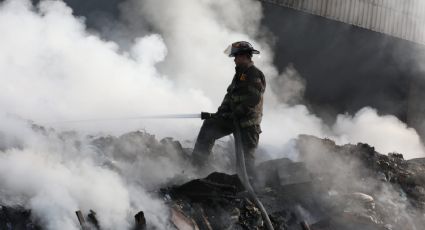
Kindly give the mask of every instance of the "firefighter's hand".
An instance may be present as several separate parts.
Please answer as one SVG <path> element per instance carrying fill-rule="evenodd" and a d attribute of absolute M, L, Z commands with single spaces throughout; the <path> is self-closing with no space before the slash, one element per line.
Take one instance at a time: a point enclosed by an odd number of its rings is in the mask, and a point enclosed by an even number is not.
<path fill-rule="evenodd" d="M 204 120 L 214 118 L 218 115 L 215 113 L 201 112 L 201 119 Z"/>
<path fill-rule="evenodd" d="M 233 114 L 231 113 L 221 113 L 219 112 L 215 113 L 201 112 L 201 119 L 203 120 L 215 118 L 227 119 L 231 119 L 233 118 Z"/>

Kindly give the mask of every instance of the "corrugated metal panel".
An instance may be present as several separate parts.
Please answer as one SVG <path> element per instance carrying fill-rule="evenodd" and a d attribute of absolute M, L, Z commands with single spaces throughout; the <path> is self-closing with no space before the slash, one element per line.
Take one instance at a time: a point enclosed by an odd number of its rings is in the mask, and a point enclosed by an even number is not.
<path fill-rule="evenodd" d="M 320 16 L 379 32 L 415 42 L 425 44 L 425 0 L 259 0 L 261 1 L 276 4 Z"/>

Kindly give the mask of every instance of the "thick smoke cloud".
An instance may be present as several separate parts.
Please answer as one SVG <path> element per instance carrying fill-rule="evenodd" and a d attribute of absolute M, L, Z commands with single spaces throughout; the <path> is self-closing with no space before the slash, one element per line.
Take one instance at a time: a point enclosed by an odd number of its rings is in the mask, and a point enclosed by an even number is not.
<path fill-rule="evenodd" d="M 27 0 L 9 0 L 0 5 L 0 107 L 3 112 L 0 117 L 0 188 L 0 201 L 23 205 L 34 210 L 34 214 L 50 229 L 77 229 L 77 224 L 73 212 L 77 209 L 95 209 L 99 214 L 101 225 L 106 229 L 128 229 L 135 211 L 149 207 L 147 217 L 151 225 L 164 230 L 167 215 L 162 203 L 148 195 L 146 188 L 153 189 L 179 173 L 187 166 L 182 160 L 164 157 L 153 158 L 143 157 L 144 148 L 134 152 L 140 154 L 133 162 L 97 151 L 86 139 L 77 134 L 61 138 L 54 134 L 41 135 L 28 128 L 24 122 L 4 115 L 10 114 L 58 129 L 69 129 L 84 133 L 118 134 L 143 128 L 161 137 L 168 136 L 192 140 L 196 137 L 201 121 L 124 121 L 81 123 L 51 123 L 55 121 L 100 118 L 132 117 L 142 114 L 173 113 L 186 113 L 215 110 L 222 98 L 233 74 L 233 62 L 221 53 L 229 43 L 238 40 L 249 40 L 263 52 L 254 61 L 265 73 L 270 83 L 280 75 L 272 64 L 273 54 L 266 32 L 262 31 L 259 24 L 262 14 L 260 2 L 247 0 L 229 1 L 160 1 L 156 0 L 128 1 L 122 6 L 129 28 L 138 28 L 128 23 L 143 20 L 138 26 L 148 24 L 155 32 L 127 41 L 122 47 L 120 41 L 111 41 L 87 31 L 83 18 L 72 16 L 72 10 L 61 1 L 42 1 L 35 7 Z M 279 89 L 268 87 L 261 145 L 271 157 L 283 156 L 291 149 L 291 140 L 301 134 L 311 134 L 335 139 L 341 143 L 363 141 L 371 144 L 384 153 L 391 151 L 406 153 L 408 157 L 425 156 L 415 130 L 409 129 L 394 117 L 381 117 L 372 109 L 364 109 L 353 117 L 342 115 L 334 126 L 328 127 L 304 105 L 288 105 L 282 102 Z M 118 169 L 104 167 L 112 162 Z M 298 97 L 303 94 L 296 91 L 290 94 Z M 301 81 L 297 86 L 299 90 L 303 89 Z M 290 77 L 291 85 L 297 78 Z M 368 131 L 373 123 L 373 132 Z"/>
<path fill-rule="evenodd" d="M 262 136 L 262 142 L 264 147 L 268 148 L 270 154 L 273 158 L 282 157 L 282 149 L 286 150 L 291 143 L 290 140 L 300 134 L 307 134 L 329 138 L 335 140 L 337 144 L 358 143 L 367 143 L 375 147 L 377 151 L 385 154 L 394 152 L 403 153 L 406 159 L 424 157 L 424 148 L 419 136 L 415 130 L 409 127 L 394 116 L 388 115 L 384 116 L 380 116 L 375 109 L 366 107 L 358 112 L 353 116 L 347 114 L 338 116 L 337 121 L 332 126 L 328 126 L 322 122 L 322 120 L 315 115 L 310 113 L 306 107 L 302 105 L 292 106 L 282 105 L 268 112 L 264 121 L 265 130 Z M 279 142 L 281 143 L 280 148 L 276 148 Z M 276 124 L 278 120 L 279 125 Z"/>
<path fill-rule="evenodd" d="M 358 192 L 371 195 L 375 200 L 377 206 L 370 209 L 374 211 L 376 207 L 380 212 L 379 216 L 372 214 L 373 218 L 382 219 L 384 223 L 393 225 L 390 229 L 420 229 L 423 224 L 423 213 L 414 206 L 407 198 L 404 190 L 397 185 L 392 183 L 385 183 L 386 179 L 386 175 L 381 171 L 379 175 L 372 171 L 369 164 L 375 160 L 368 158 L 367 154 L 373 154 L 373 152 L 362 152 L 361 147 L 352 146 L 338 147 L 331 141 L 325 141 L 313 138 L 305 137 L 300 138 L 296 148 L 299 152 L 300 157 L 310 171 L 320 181 L 320 186 L 327 189 L 328 193 L 325 197 L 325 203 L 342 207 L 340 211 L 347 212 L 351 211 L 365 213 L 360 207 L 352 204 L 350 198 L 351 194 Z M 373 118 L 373 112 L 369 111 L 363 111 L 363 113 L 370 113 L 369 116 Z M 358 150 L 347 150 L 351 148 Z"/>
<path fill-rule="evenodd" d="M 192 111 L 192 108 L 211 109 L 211 103 L 200 90 L 192 87 L 178 88 L 174 83 L 158 73 L 154 66 L 166 56 L 167 50 L 160 35 L 154 34 L 135 40 L 130 51 L 123 53 L 119 53 L 117 43 L 103 41 L 98 37 L 87 33 L 82 20 L 72 16 L 71 10 L 60 1 L 50 1 L 42 2 L 35 13 L 28 1 L 9 1 L 4 3 L 1 12 L 2 43 L 1 68 L 2 83 L 1 90 L 1 102 L 2 110 L 19 116 L 37 121 L 54 121 L 58 120 L 132 116 L 141 114 Z M 118 125 L 125 126 L 121 124 L 115 124 L 115 129 Z M 131 127 L 127 126 L 124 130 Z"/>
<path fill-rule="evenodd" d="M 251 40 L 255 46 L 262 50 L 264 54 L 256 61 L 260 63 L 270 77 L 276 75 L 275 69 L 271 65 L 271 54 L 267 51 L 268 46 L 254 39 L 260 37 L 259 28 L 261 16 L 261 2 L 240 0 L 236 1 L 198 1 L 194 0 L 184 1 L 146 0 L 148 1 L 128 1 L 129 5 L 123 13 L 138 16 L 131 20 L 135 22 L 137 18 L 144 18 L 163 36 L 169 52 L 165 60 L 160 66 L 161 72 L 182 86 L 200 88 L 215 105 L 221 102 L 226 88 L 231 80 L 234 71 L 232 60 L 224 56 L 223 52 L 227 45 L 238 40 Z"/>
<path fill-rule="evenodd" d="M 406 127 L 408 126 L 393 116 L 379 116 L 376 110 L 369 108 L 364 108 L 353 116 L 345 115 L 339 115 L 336 122 L 333 127 L 333 131 L 338 137 L 336 139 L 338 144 L 353 143 L 361 142 L 364 143 L 368 143 L 375 147 L 379 152 L 386 153 L 396 152 L 400 151 L 400 146 L 404 146 L 402 150 L 409 154 L 405 156 L 409 158 L 414 157 L 423 157 L 424 148 L 416 131 L 412 128 Z"/>
<path fill-rule="evenodd" d="M 127 180 L 120 175 L 127 173 L 114 170 L 107 166 L 113 158 L 106 158 L 98 153 L 95 148 L 88 144 L 87 139 L 71 133 L 59 135 L 51 131 L 32 129 L 28 126 L 24 126 L 22 120 L 2 116 L 1 120 L 5 122 L 0 125 L 1 131 L 22 143 L 20 146 L 13 146 L 14 142 L 6 142 L 0 156 L 0 203 L 8 205 L 21 205 L 32 210 L 35 217 L 48 229 L 79 229 L 74 213 L 75 210 L 87 211 L 91 209 L 96 210 L 101 226 L 107 229 L 129 229 L 132 221 L 132 216 L 144 207 L 150 207 L 145 212 L 152 226 L 165 227 L 167 214 L 162 203 L 150 195 L 139 185 L 134 181 Z"/>

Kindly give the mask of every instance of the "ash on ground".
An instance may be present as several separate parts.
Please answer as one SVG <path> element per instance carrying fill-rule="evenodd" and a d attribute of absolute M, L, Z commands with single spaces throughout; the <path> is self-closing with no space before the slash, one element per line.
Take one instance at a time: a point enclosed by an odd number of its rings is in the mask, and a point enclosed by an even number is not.
<path fill-rule="evenodd" d="M 269 214 L 275 229 L 302 230 L 392 229 L 415 230 L 423 229 L 425 225 L 425 159 L 404 160 L 402 154 L 392 153 L 385 155 L 376 152 L 373 147 L 363 144 L 338 146 L 331 140 L 302 135 L 298 138 L 296 147 L 299 154 L 299 163 L 286 158 L 270 160 L 257 165 L 257 176 L 254 182 L 256 192 Z M 162 188 L 157 188 L 152 192 L 163 199 L 169 208 L 169 216 L 170 226 L 177 229 L 265 229 L 260 211 L 249 198 L 239 178 L 228 170 L 221 170 L 225 172 L 212 171 L 205 177 L 194 179 L 189 176 L 176 175 L 160 183 Z M 142 132 L 132 132 L 119 137 L 91 137 L 91 143 L 100 153 L 105 155 L 105 166 L 122 173 L 119 166 L 114 163 L 116 159 L 122 158 L 128 161 L 137 161 L 142 154 L 157 157 L 170 157 L 181 164 L 190 164 L 190 149 L 185 149 L 178 141 L 168 138 L 159 141 L 152 135 Z M 0 229 L 43 229 L 31 215 L 31 210 L 3 205 L 0 210 Z M 225 144 L 218 150 L 223 154 L 227 154 L 227 168 L 234 164 L 234 159 L 231 144 Z M 136 215 L 135 229 L 151 229 L 142 212 Z M 98 230 L 103 224 L 99 223 Z"/>

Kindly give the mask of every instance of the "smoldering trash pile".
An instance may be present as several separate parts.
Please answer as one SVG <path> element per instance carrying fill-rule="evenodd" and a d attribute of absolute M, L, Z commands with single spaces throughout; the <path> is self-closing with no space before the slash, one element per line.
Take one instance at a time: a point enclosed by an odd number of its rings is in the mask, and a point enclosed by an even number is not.
<path fill-rule="evenodd" d="M 257 169 L 258 175 L 254 182 L 256 192 L 269 214 L 275 229 L 329 230 L 344 229 L 389 229 L 420 230 L 425 226 L 425 159 L 404 160 L 402 154 L 392 153 L 385 155 L 376 152 L 373 147 L 363 144 L 338 146 L 333 141 L 309 136 L 298 136 L 296 147 L 299 153 L 299 160 L 295 161 L 285 158 L 269 160 L 258 164 Z M 94 136 L 85 137 L 91 147 L 104 159 L 101 166 L 124 177 L 137 178 L 139 175 L 126 175 L 133 171 L 124 169 L 130 165 L 121 162 L 130 162 L 147 161 L 148 157 L 157 161 L 164 161 L 168 158 L 183 164 L 187 171 L 183 170 L 179 174 L 165 178 L 156 178 L 160 182 L 143 185 L 153 199 L 157 199 L 163 204 L 166 211 L 162 213 L 164 221 L 163 228 L 176 229 L 265 229 L 260 211 L 249 198 L 241 182 L 230 168 L 234 161 L 232 143 L 223 143 L 213 151 L 228 155 L 229 169 L 209 172 L 199 178 L 190 171 L 190 149 L 183 148 L 181 143 L 170 138 L 157 140 L 155 136 L 142 131 L 137 131 L 117 137 L 107 136 L 102 137 Z M 18 205 L 2 200 L 0 212 L 0 229 L 52 229 L 51 225 L 24 202 Z M 68 210 L 82 229 L 111 229 L 100 216 L 103 210 L 92 209 Z M 161 229 L 152 217 L 152 207 L 148 206 L 138 207 L 130 216 L 129 229 Z M 72 133 L 55 134 L 63 141 L 72 143 L 77 148 L 81 148 L 83 142 L 75 140 Z M 44 135 L 53 135 L 54 131 L 35 126 L 36 131 Z M 3 147 L 1 154 L 5 155 L 8 151 Z M 24 148 L 18 145 L 13 148 Z"/>

